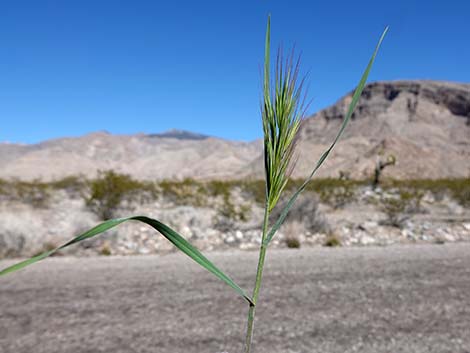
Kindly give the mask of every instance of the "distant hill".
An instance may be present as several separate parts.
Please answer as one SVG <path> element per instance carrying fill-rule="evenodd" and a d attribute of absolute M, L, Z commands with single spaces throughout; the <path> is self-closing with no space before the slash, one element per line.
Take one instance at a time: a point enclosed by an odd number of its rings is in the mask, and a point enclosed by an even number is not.
<path fill-rule="evenodd" d="M 399 178 L 416 178 L 463 177 L 470 176 L 470 84 L 465 84 L 431 81 L 393 81 L 372 83 L 366 86 L 355 113 L 342 139 L 319 173 L 320 176 L 338 176 L 340 171 L 349 171 L 352 177 L 362 178 L 371 176 L 377 156 L 395 155 L 398 164 L 385 170 L 387 175 Z M 162 134 L 114 135 L 104 132 L 95 133 L 76 138 L 55 139 L 32 145 L 0 143 L 0 178 L 37 179 L 50 180 L 78 174 L 95 175 L 97 170 L 113 169 L 119 172 L 130 174 L 139 179 L 155 179 L 192 177 L 198 179 L 215 179 L 238 178 L 249 176 L 262 177 L 262 142 L 258 140 L 250 143 L 236 142 L 180 130 L 171 130 Z M 332 106 L 306 119 L 302 127 L 298 150 L 299 157 L 294 176 L 300 177 L 307 174 L 322 152 L 333 139 L 343 119 L 353 93 L 349 93 Z"/>

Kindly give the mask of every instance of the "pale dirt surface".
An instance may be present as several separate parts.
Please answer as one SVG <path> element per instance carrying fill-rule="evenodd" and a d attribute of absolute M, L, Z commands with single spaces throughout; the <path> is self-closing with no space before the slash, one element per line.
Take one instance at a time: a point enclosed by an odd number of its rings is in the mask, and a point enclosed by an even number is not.
<path fill-rule="evenodd" d="M 470 353 L 470 244 L 449 244 L 333 249 L 277 250 L 269 253 L 255 330 L 255 353 L 272 353 L 317 352 L 328 353 L 361 352 L 365 353 L 404 352 Z M 96 258 L 53 258 L 16 274 L 0 279 L 0 352 L 31 353 L 139 352 L 210 353 L 237 353 L 242 351 L 247 306 L 229 288 L 211 275 L 195 266 L 181 254 L 161 256 Z M 256 252 L 226 252 L 207 255 L 246 289 L 251 287 L 257 258 Z M 3 261 L 0 268 L 12 263 Z"/>

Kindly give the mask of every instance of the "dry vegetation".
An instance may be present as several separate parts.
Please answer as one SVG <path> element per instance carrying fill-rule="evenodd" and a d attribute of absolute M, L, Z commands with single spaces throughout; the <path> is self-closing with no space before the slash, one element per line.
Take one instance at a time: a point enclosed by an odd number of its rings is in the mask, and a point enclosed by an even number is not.
<path fill-rule="evenodd" d="M 222 216 L 242 221 L 246 220 L 253 204 L 262 205 L 264 201 L 264 183 L 260 180 L 220 181 L 198 181 L 188 178 L 181 181 L 138 181 L 127 175 L 109 171 L 102 171 L 96 179 L 86 180 L 81 177 L 70 177 L 52 182 L 43 182 L 39 180 L 28 182 L 15 180 L 11 181 L 0 180 L 0 201 L 16 201 L 38 208 L 48 207 L 53 192 L 60 190 L 66 192 L 69 197 L 83 199 L 89 209 L 102 219 L 112 218 L 115 210 L 132 202 L 143 203 L 154 200 L 163 199 L 175 205 L 185 205 L 197 207 L 216 207 Z M 369 202 L 374 203 L 386 213 L 394 224 L 399 222 L 397 216 L 419 212 L 422 198 L 426 194 L 432 194 L 437 201 L 446 197 L 466 208 L 470 208 L 470 178 L 456 178 L 455 179 L 421 180 L 385 180 L 381 187 L 388 195 L 377 200 L 371 198 Z M 310 221 L 300 213 L 307 208 L 310 215 L 318 205 L 318 201 L 335 209 L 340 209 L 357 200 L 362 189 L 370 186 L 371 182 L 367 180 L 346 180 L 326 178 L 311 181 L 306 190 L 311 195 L 300 201 L 292 212 L 293 218 L 303 222 Z M 251 202 L 236 206 L 231 197 L 235 191 L 240 193 Z M 292 180 L 286 186 L 287 195 L 300 185 L 300 181 Z M 316 224 L 309 224 L 308 228 L 314 228 Z"/>

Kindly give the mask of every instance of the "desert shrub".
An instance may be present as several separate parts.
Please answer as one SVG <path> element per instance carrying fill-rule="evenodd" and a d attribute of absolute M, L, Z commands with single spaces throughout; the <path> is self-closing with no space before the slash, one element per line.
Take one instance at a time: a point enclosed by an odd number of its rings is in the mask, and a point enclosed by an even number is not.
<path fill-rule="evenodd" d="M 8 182 L 2 179 L 0 179 L 0 195 L 5 193 L 6 191 L 6 187 L 7 189 Z"/>
<path fill-rule="evenodd" d="M 251 211 L 251 203 L 237 203 L 233 201 L 234 199 L 232 193 L 235 189 L 240 189 L 240 182 L 236 181 L 211 181 L 205 184 L 206 187 L 207 195 L 213 198 L 219 198 L 218 202 L 215 200 L 211 200 L 212 206 L 216 208 L 217 213 L 213 220 L 214 227 L 219 230 L 225 232 L 236 227 L 236 222 L 244 222 L 249 219 Z"/>
<path fill-rule="evenodd" d="M 212 181 L 207 184 L 207 188 L 210 196 L 217 197 L 221 197 L 221 203 L 218 208 L 218 212 L 220 216 L 228 218 L 235 221 L 247 221 L 249 217 L 251 210 L 250 204 L 235 204 L 233 201 L 232 192 L 237 186 L 238 182 L 218 181 Z"/>
<path fill-rule="evenodd" d="M 266 186 L 264 181 L 262 180 L 246 180 L 241 182 L 240 181 L 240 186 L 243 192 L 247 194 L 251 198 L 259 205 L 263 205 L 264 207 L 265 200 Z"/>
<path fill-rule="evenodd" d="M 405 189 L 411 191 L 431 192 L 437 200 L 442 199 L 446 194 L 453 199 L 463 207 L 470 208 L 470 178 L 448 178 L 446 179 L 420 179 L 398 180 L 388 180 L 384 186 L 384 189 L 393 188 Z"/>
<path fill-rule="evenodd" d="M 167 180 L 161 181 L 158 185 L 158 189 L 160 194 L 166 199 L 178 205 L 190 205 L 198 207 L 200 206 L 204 206 L 205 204 L 207 193 L 206 189 L 202 183 L 194 180 L 190 178 L 187 178 L 181 181 L 175 181 Z"/>
<path fill-rule="evenodd" d="M 100 252 L 100 254 L 104 256 L 110 256 L 112 254 L 111 249 L 109 245 L 110 244 L 105 244 L 101 247 Z"/>
<path fill-rule="evenodd" d="M 386 219 L 380 223 L 390 225 L 399 228 L 401 228 L 404 224 L 411 216 L 413 214 L 420 212 L 421 208 L 421 201 L 424 194 L 419 191 L 412 191 L 400 190 L 396 195 L 385 195 L 381 198 L 379 206 L 380 210 L 385 213 Z"/>
<path fill-rule="evenodd" d="M 350 185 L 346 185 L 336 188 L 330 188 L 320 189 L 318 192 L 320 196 L 321 201 L 335 208 L 339 208 L 343 207 L 349 203 L 355 200 L 354 199 L 355 194 L 353 189 Z"/>
<path fill-rule="evenodd" d="M 312 180 L 306 188 L 306 191 L 311 191 L 316 193 L 320 198 L 321 202 L 328 204 L 335 208 L 340 208 L 353 201 L 356 199 L 356 192 L 360 186 L 366 185 L 367 181 L 356 180 L 341 178 L 323 178 Z M 240 182 L 242 190 L 248 193 L 252 196 L 257 203 L 261 205 L 265 203 L 265 185 L 262 180 L 249 180 Z M 303 181 L 304 180 L 290 179 L 286 185 L 285 190 L 287 193 L 292 192 L 300 187 Z"/>
<path fill-rule="evenodd" d="M 326 247 L 337 247 L 341 246 L 341 242 L 338 236 L 334 235 L 335 234 L 331 234 L 324 240 L 326 241 L 322 244 Z"/>
<path fill-rule="evenodd" d="M 3 258 L 16 257 L 21 256 L 25 247 L 26 243 L 26 237 L 24 233 L 20 231 L 16 231 L 12 229 L 6 229 L 2 227 L 0 231 L 0 259 Z"/>
<path fill-rule="evenodd" d="M 322 178 L 312 180 L 306 188 L 306 190 L 316 193 L 319 197 L 321 202 L 329 205 L 335 208 L 340 208 L 356 200 L 356 193 L 360 186 L 366 185 L 367 181 L 339 178 Z M 289 190 L 294 190 L 301 186 L 302 180 L 290 180 L 286 189 Z"/>
<path fill-rule="evenodd" d="M 237 181 L 225 181 L 213 180 L 206 183 L 205 188 L 207 192 L 210 196 L 230 196 L 232 189 L 237 185 Z"/>
<path fill-rule="evenodd" d="M 55 190 L 63 190 L 67 192 L 70 196 L 75 197 L 83 197 L 87 186 L 87 182 L 83 177 L 79 176 L 70 176 L 54 181 L 50 183 L 50 187 Z"/>
<path fill-rule="evenodd" d="M 466 178 L 464 179 L 460 179 L 454 180 L 448 183 L 448 188 L 453 198 L 461 205 L 466 208 L 470 208 L 470 178 Z"/>
<path fill-rule="evenodd" d="M 336 179 L 330 178 L 315 180 L 312 184 L 310 188 L 316 192 L 319 196 L 321 201 L 335 208 L 340 208 L 354 201 L 355 199 L 358 182 L 353 180 Z"/>
<path fill-rule="evenodd" d="M 5 188 L 6 192 L 5 196 L 6 196 L 8 200 L 21 202 L 30 205 L 35 208 L 42 208 L 47 207 L 50 199 L 51 194 L 49 185 L 45 183 L 38 180 L 30 181 L 25 181 L 16 180 L 9 182 L 7 187 Z"/>
<path fill-rule="evenodd" d="M 221 216 L 226 217 L 232 219 L 236 221 L 246 222 L 248 219 L 251 212 L 251 206 L 248 204 L 235 205 L 229 200 L 225 200 L 219 208 L 218 211 Z"/>
<path fill-rule="evenodd" d="M 86 199 L 86 205 L 96 214 L 102 219 L 107 219 L 112 218 L 116 211 L 124 200 L 131 201 L 137 201 L 144 191 L 154 192 L 154 189 L 152 184 L 145 183 L 134 180 L 130 176 L 116 173 L 113 171 L 100 171 L 97 178 L 89 182 L 90 194 Z"/>
<path fill-rule="evenodd" d="M 443 237 L 439 237 L 435 239 L 434 242 L 435 244 L 439 245 L 443 245 L 447 242 L 446 241 Z"/>
<path fill-rule="evenodd" d="M 319 203 L 317 195 L 311 192 L 306 193 L 300 196 L 297 201 L 292 207 L 286 219 L 289 222 L 296 222 L 303 225 L 305 230 L 312 233 L 326 233 L 330 231 L 330 226 L 322 213 L 318 210 Z M 283 199 L 278 206 L 273 211 L 272 216 L 274 220 L 279 217 L 281 212 L 287 206 L 287 200 Z"/>
<path fill-rule="evenodd" d="M 294 221 L 286 222 L 283 226 L 282 228 L 285 235 L 284 240 L 284 242 L 288 248 L 300 248 L 301 245 L 300 236 L 305 230 L 304 226 L 299 221 L 295 220 Z"/>
<path fill-rule="evenodd" d="M 301 247 L 301 244 L 299 238 L 294 236 L 287 236 L 285 239 L 286 246 L 289 248 L 293 248 L 297 249 Z"/>

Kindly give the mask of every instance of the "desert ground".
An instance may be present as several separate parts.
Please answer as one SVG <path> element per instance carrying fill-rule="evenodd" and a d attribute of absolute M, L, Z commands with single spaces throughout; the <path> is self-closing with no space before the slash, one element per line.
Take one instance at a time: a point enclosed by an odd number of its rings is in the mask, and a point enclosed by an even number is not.
<path fill-rule="evenodd" d="M 442 245 L 399 245 L 386 247 L 320 248 L 273 250 L 268 255 L 255 331 L 255 353 L 348 352 L 374 353 L 389 352 L 439 352 L 470 353 L 470 243 L 455 243 Z M 60 353 L 110 352 L 229 353 L 242 352 L 247 306 L 230 288 L 181 254 L 130 257 L 104 257 L 94 258 L 56 257 L 0 279 L 0 353 Z M 251 288 L 257 259 L 256 252 L 229 251 L 208 253 L 208 257 L 234 278 L 244 288 Z M 2 269 L 13 261 L 0 261 Z"/>

